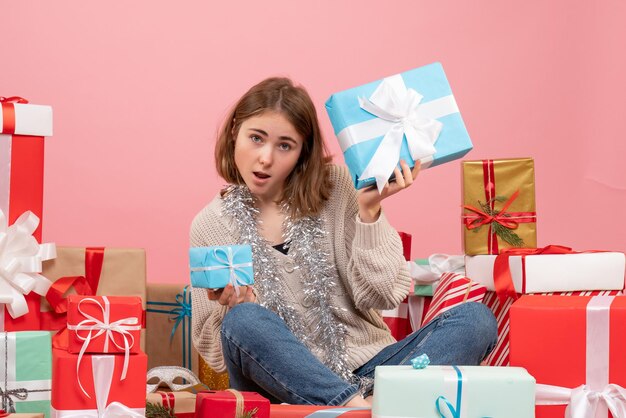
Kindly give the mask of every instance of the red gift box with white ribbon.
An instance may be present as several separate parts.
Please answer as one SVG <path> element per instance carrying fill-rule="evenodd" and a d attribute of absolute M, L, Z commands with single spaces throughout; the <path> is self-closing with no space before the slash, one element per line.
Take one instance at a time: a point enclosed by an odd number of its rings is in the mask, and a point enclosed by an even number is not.
<path fill-rule="evenodd" d="M 52 107 L 28 104 L 28 100 L 18 97 L 0 97 L 0 174 L 0 210 L 4 215 L 0 217 L 0 232 L 7 225 L 18 224 L 27 225 L 28 235 L 32 236 L 36 242 L 41 242 L 41 226 L 43 197 L 44 136 L 52 136 Z M 16 262 L 11 265 L 0 265 L 5 271 L 5 275 L 0 275 L 0 303 L 8 305 L 9 310 L 0 305 L 0 331 L 40 330 L 39 308 L 41 295 L 45 295 L 49 282 L 44 289 L 42 281 L 36 280 L 27 280 L 16 267 Z M 41 268 L 30 262 L 17 262 L 28 274 L 41 272 Z M 0 259 L 4 258 L 6 263 L 12 262 L 2 255 L 2 251 L 16 258 L 24 257 L 24 247 L 20 246 L 20 254 L 16 254 L 9 248 L 0 249 Z M 36 251 L 25 256 L 36 255 Z M 8 245 L 15 240 L 8 239 Z"/>
<path fill-rule="evenodd" d="M 524 295 L 512 305 L 510 312 L 510 355 L 511 365 L 525 367 L 537 380 L 536 418 L 564 417 L 566 405 L 569 410 L 568 416 L 598 418 L 603 417 L 624 418 L 626 414 L 626 350 L 626 296 L 567 297 Z"/>
<path fill-rule="evenodd" d="M 94 296 L 68 295 L 68 312 L 67 327 L 69 335 L 68 344 L 68 352 L 73 353 L 140 353 L 140 341 L 141 321 L 143 313 L 141 297 L 132 296 Z"/>
<path fill-rule="evenodd" d="M 517 298 L 508 297 L 502 299 L 498 297 L 497 293 L 488 291 L 483 301 L 484 304 L 489 307 L 495 315 L 498 325 L 498 337 L 496 345 L 492 351 L 483 362 L 483 365 L 496 366 L 509 366 L 509 344 L 510 322 L 510 308 Z M 610 296 L 621 295 L 622 291 L 615 290 L 599 291 L 594 291 L 561 292 L 545 293 L 540 294 L 537 296 L 549 296 L 553 295 L 564 296 Z"/>
<path fill-rule="evenodd" d="M 124 356 L 116 355 L 86 354 L 79 360 L 79 356 L 60 348 L 53 348 L 52 359 L 52 387 L 51 402 L 52 418 L 99 418 L 107 416 L 144 417 L 145 413 L 146 393 L 147 356 L 142 352 L 129 356 L 129 361 L 126 366 Z"/>

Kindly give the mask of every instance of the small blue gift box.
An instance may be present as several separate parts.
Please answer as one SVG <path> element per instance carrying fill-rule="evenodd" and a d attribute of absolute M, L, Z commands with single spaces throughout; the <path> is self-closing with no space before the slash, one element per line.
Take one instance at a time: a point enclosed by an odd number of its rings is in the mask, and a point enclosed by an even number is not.
<path fill-rule="evenodd" d="M 232 283 L 236 287 L 254 284 L 254 279 L 252 259 L 252 251 L 250 245 L 232 245 L 230 246 L 196 247 L 190 248 L 189 252 L 190 260 L 191 284 L 193 287 L 213 289 L 224 288 L 228 283 Z"/>
<path fill-rule="evenodd" d="M 415 160 L 420 160 L 423 169 L 461 158 L 470 151 L 473 147 L 441 64 L 434 63 L 334 94 L 326 101 L 326 108 L 356 188 L 360 189 L 376 183 L 380 191 L 393 174 L 393 170 L 402 158 L 413 168 Z"/>

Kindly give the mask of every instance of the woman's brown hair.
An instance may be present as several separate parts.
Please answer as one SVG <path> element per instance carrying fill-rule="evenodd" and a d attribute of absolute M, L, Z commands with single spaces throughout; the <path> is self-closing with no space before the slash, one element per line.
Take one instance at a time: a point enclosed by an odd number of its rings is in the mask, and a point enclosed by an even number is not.
<path fill-rule="evenodd" d="M 319 214 L 323 204 L 329 198 L 330 182 L 328 176 L 327 163 L 331 160 L 320 130 L 314 105 L 309 95 L 303 87 L 295 85 L 289 78 L 267 78 L 255 85 L 242 96 L 228 115 L 219 132 L 215 149 L 215 163 L 218 174 L 230 184 L 245 184 L 236 166 L 234 157 L 235 139 L 243 122 L 251 117 L 259 115 L 266 111 L 279 112 L 287 118 L 304 140 L 300 157 L 294 169 L 287 179 L 282 195 L 277 203 L 287 203 L 293 218 Z"/>

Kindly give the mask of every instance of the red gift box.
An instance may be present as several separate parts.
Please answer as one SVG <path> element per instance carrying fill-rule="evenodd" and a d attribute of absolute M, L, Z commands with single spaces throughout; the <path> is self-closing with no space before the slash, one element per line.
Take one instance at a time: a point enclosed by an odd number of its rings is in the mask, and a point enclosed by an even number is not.
<path fill-rule="evenodd" d="M 351 408 L 332 406 L 298 405 L 272 404 L 270 408 L 270 414 L 271 418 L 321 418 L 328 417 L 365 418 L 369 418 L 372 416 L 371 412 L 371 408 Z"/>
<path fill-rule="evenodd" d="M 399 341 L 403 339 L 413 331 L 409 313 L 409 297 L 406 297 L 397 308 L 382 311 L 383 320 L 389 328 L 392 335 L 395 339 Z M 411 243 L 412 235 L 404 232 L 398 232 L 403 246 L 403 254 L 406 260 L 410 260 L 411 252 Z"/>
<path fill-rule="evenodd" d="M 9 225 L 13 224 L 24 212 L 31 211 L 37 218 L 42 219 L 43 195 L 43 176 L 44 136 L 52 136 L 52 108 L 48 106 L 30 105 L 27 100 L 17 97 L 0 97 L 0 173 L 0 209 L 7 216 Z M 28 313 L 14 318 L 0 305 L 0 331 L 40 330 L 39 310 L 40 296 L 32 291 L 25 296 Z M 41 243 L 41 224 L 39 224 L 33 233 L 36 240 Z M 0 294 L 0 299 L 7 295 Z"/>
<path fill-rule="evenodd" d="M 270 414 L 270 401 L 255 392 L 241 392 L 230 389 L 223 391 L 207 391 L 199 392 L 196 399 L 196 418 L 209 418 L 238 417 L 242 414 L 248 413 L 256 409 L 256 411 L 253 415 L 254 418 L 269 418 Z"/>
<path fill-rule="evenodd" d="M 613 396 L 610 384 L 626 387 L 626 332 L 626 296 L 567 297 L 523 296 L 511 306 L 510 358 L 512 365 L 524 367 L 538 382 L 536 418 L 564 417 L 565 406 L 558 403 L 569 403 L 571 395 L 570 412 L 578 411 L 576 416 L 595 417 L 610 417 L 604 399 L 609 398 L 622 408 L 626 408 L 626 399 Z M 539 406 L 546 394 L 556 392 L 562 392 L 563 398 L 551 397 L 552 405 Z M 594 415 L 593 404 L 598 407 Z M 546 387 L 541 385 L 552 385 L 557 387 Z"/>
<path fill-rule="evenodd" d="M 474 301 L 481 302 L 486 294 L 486 287 L 478 283 L 474 282 L 468 278 L 456 273 L 444 273 L 441 277 L 430 304 L 428 311 L 423 320 L 423 326 L 440 314 L 449 310 L 463 303 Z"/>
<path fill-rule="evenodd" d="M 67 327 L 69 332 L 68 349 L 69 353 L 138 353 L 140 349 L 140 343 L 141 321 L 143 313 L 141 297 L 132 296 L 92 296 L 68 295 L 68 316 Z"/>
<path fill-rule="evenodd" d="M 510 309 L 516 299 L 507 297 L 503 303 L 495 292 L 488 291 L 485 296 L 483 303 L 491 309 L 497 319 L 498 327 L 498 337 L 496 345 L 492 351 L 483 362 L 483 365 L 496 366 L 509 366 L 509 349 Z M 609 291 L 592 291 L 560 292 L 540 294 L 538 296 L 549 296 L 553 295 L 564 296 L 612 296 L 619 295 L 623 292 L 616 290 Z"/>
<path fill-rule="evenodd" d="M 79 356 L 58 348 L 52 348 L 52 383 L 51 404 L 54 418 L 73 417 L 99 417 L 98 412 L 103 413 L 106 407 L 110 410 L 121 410 L 130 417 L 144 417 L 146 398 L 147 356 L 142 352 L 129 356 L 128 368 L 124 372 L 125 356 L 117 355 L 108 355 L 86 354 L 79 360 Z M 131 411 L 123 409 L 128 407 Z"/>

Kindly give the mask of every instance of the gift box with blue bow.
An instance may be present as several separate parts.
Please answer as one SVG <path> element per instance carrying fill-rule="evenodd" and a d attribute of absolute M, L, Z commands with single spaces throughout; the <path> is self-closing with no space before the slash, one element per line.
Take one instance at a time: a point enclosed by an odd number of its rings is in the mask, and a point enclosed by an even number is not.
<path fill-rule="evenodd" d="M 429 359 L 424 355 L 412 360 L 413 366 L 377 366 L 375 372 L 375 381 L 372 411 L 372 416 L 385 417 L 402 417 L 439 418 L 443 417 L 462 418 L 504 417 L 509 418 L 525 418 L 534 417 L 535 403 L 535 379 L 524 369 L 520 367 L 456 366 L 428 366 Z"/>
<path fill-rule="evenodd" d="M 224 288 L 227 284 L 231 283 L 237 291 L 239 286 L 244 286 L 254 284 L 254 279 L 252 259 L 252 251 L 250 245 L 232 245 L 230 246 L 196 247 L 190 248 L 189 253 L 190 259 L 191 281 L 192 287 L 213 289 Z"/>
<path fill-rule="evenodd" d="M 392 176 L 394 169 L 402 158 L 411 168 L 418 159 L 423 169 L 461 158 L 471 150 L 473 146 L 441 64 L 434 63 L 334 94 L 326 101 L 326 108 L 343 153 L 345 161 L 352 175 L 356 189 L 365 188 L 375 183 L 380 191 Z"/>

